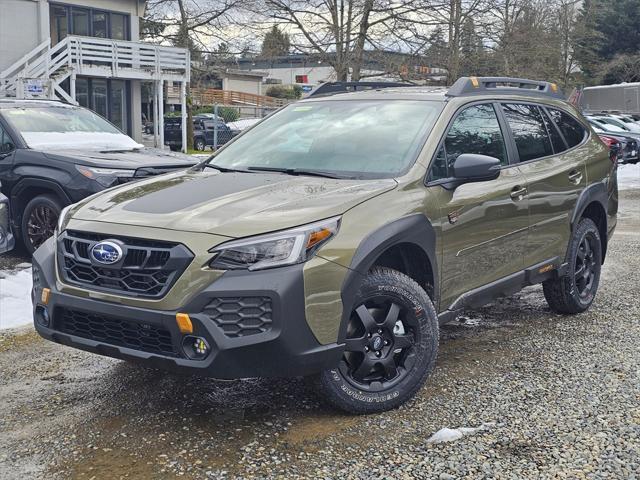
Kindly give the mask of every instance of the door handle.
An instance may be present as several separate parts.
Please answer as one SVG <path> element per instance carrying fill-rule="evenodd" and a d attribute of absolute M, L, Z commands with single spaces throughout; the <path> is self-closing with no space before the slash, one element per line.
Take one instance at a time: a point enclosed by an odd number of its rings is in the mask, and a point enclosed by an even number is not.
<path fill-rule="evenodd" d="M 571 183 L 577 184 L 581 182 L 583 176 L 581 171 L 577 170 L 573 170 L 569 172 L 568 177 Z"/>
<path fill-rule="evenodd" d="M 523 198 L 527 193 L 527 188 L 525 187 L 515 186 L 512 190 L 510 194 L 511 198 L 514 200 L 518 201 L 523 199 Z"/>

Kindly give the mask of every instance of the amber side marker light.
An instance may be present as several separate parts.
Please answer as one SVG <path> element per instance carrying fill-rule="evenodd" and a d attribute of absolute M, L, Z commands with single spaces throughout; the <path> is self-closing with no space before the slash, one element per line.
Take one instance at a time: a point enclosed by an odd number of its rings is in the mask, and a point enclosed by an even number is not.
<path fill-rule="evenodd" d="M 554 269 L 555 268 L 553 264 L 549 264 L 549 265 L 544 266 L 539 269 L 539 273 L 545 273 L 550 271 Z"/>
<path fill-rule="evenodd" d="M 41 302 L 43 305 L 47 305 L 49 301 L 50 297 L 50 289 L 48 288 L 43 288 L 41 295 Z"/>
<path fill-rule="evenodd" d="M 311 248 L 317 244 L 321 242 L 332 235 L 332 231 L 326 228 L 324 228 L 317 231 L 312 232 L 309 236 L 306 247 L 307 249 Z"/>
<path fill-rule="evenodd" d="M 188 314 L 184 313 L 176 313 L 176 322 L 181 333 L 185 334 L 189 334 L 193 333 L 193 325 L 190 318 Z"/>
<path fill-rule="evenodd" d="M 479 82 L 477 78 L 478 77 L 470 77 L 470 78 L 472 85 L 474 88 L 478 88 L 479 86 Z"/>

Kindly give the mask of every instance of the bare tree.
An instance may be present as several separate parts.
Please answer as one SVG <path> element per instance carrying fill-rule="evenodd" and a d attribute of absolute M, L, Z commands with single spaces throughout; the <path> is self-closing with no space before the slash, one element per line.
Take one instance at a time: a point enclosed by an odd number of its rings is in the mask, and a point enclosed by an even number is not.
<path fill-rule="evenodd" d="M 305 53 L 315 53 L 335 69 L 337 80 L 343 81 L 349 78 L 357 82 L 362 76 L 363 59 L 365 48 L 377 48 L 385 43 L 385 37 L 391 39 L 390 28 L 402 19 L 408 20 L 426 0 L 398 0 L 394 1 L 378 0 L 315 0 L 311 1 L 293 0 L 264 0 L 255 2 L 252 11 L 262 13 L 265 22 L 273 22 L 289 26 L 292 31 L 290 36 L 292 45 L 296 50 Z"/>

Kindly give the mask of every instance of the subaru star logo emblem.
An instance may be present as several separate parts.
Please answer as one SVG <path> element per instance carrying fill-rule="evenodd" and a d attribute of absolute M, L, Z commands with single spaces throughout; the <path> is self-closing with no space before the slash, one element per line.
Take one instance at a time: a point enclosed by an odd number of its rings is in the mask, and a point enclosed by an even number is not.
<path fill-rule="evenodd" d="M 122 248 L 116 243 L 108 241 L 103 241 L 94 245 L 91 251 L 92 256 L 97 262 L 108 265 L 116 263 L 122 258 L 123 254 Z"/>

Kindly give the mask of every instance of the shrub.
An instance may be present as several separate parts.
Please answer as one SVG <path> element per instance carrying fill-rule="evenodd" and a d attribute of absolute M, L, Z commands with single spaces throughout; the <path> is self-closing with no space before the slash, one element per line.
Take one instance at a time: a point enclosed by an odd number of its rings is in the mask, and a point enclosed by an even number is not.
<path fill-rule="evenodd" d="M 302 87 L 298 85 L 288 86 L 279 85 L 275 85 L 268 88 L 266 95 L 274 98 L 289 99 L 297 99 L 301 98 L 302 94 Z"/>
<path fill-rule="evenodd" d="M 217 114 L 227 123 L 229 122 L 233 122 L 239 119 L 240 115 L 239 110 L 233 107 L 223 106 L 219 106 Z M 195 115 L 207 113 L 210 114 L 214 113 L 215 109 L 215 106 L 204 106 L 196 109 L 193 114 Z"/>

